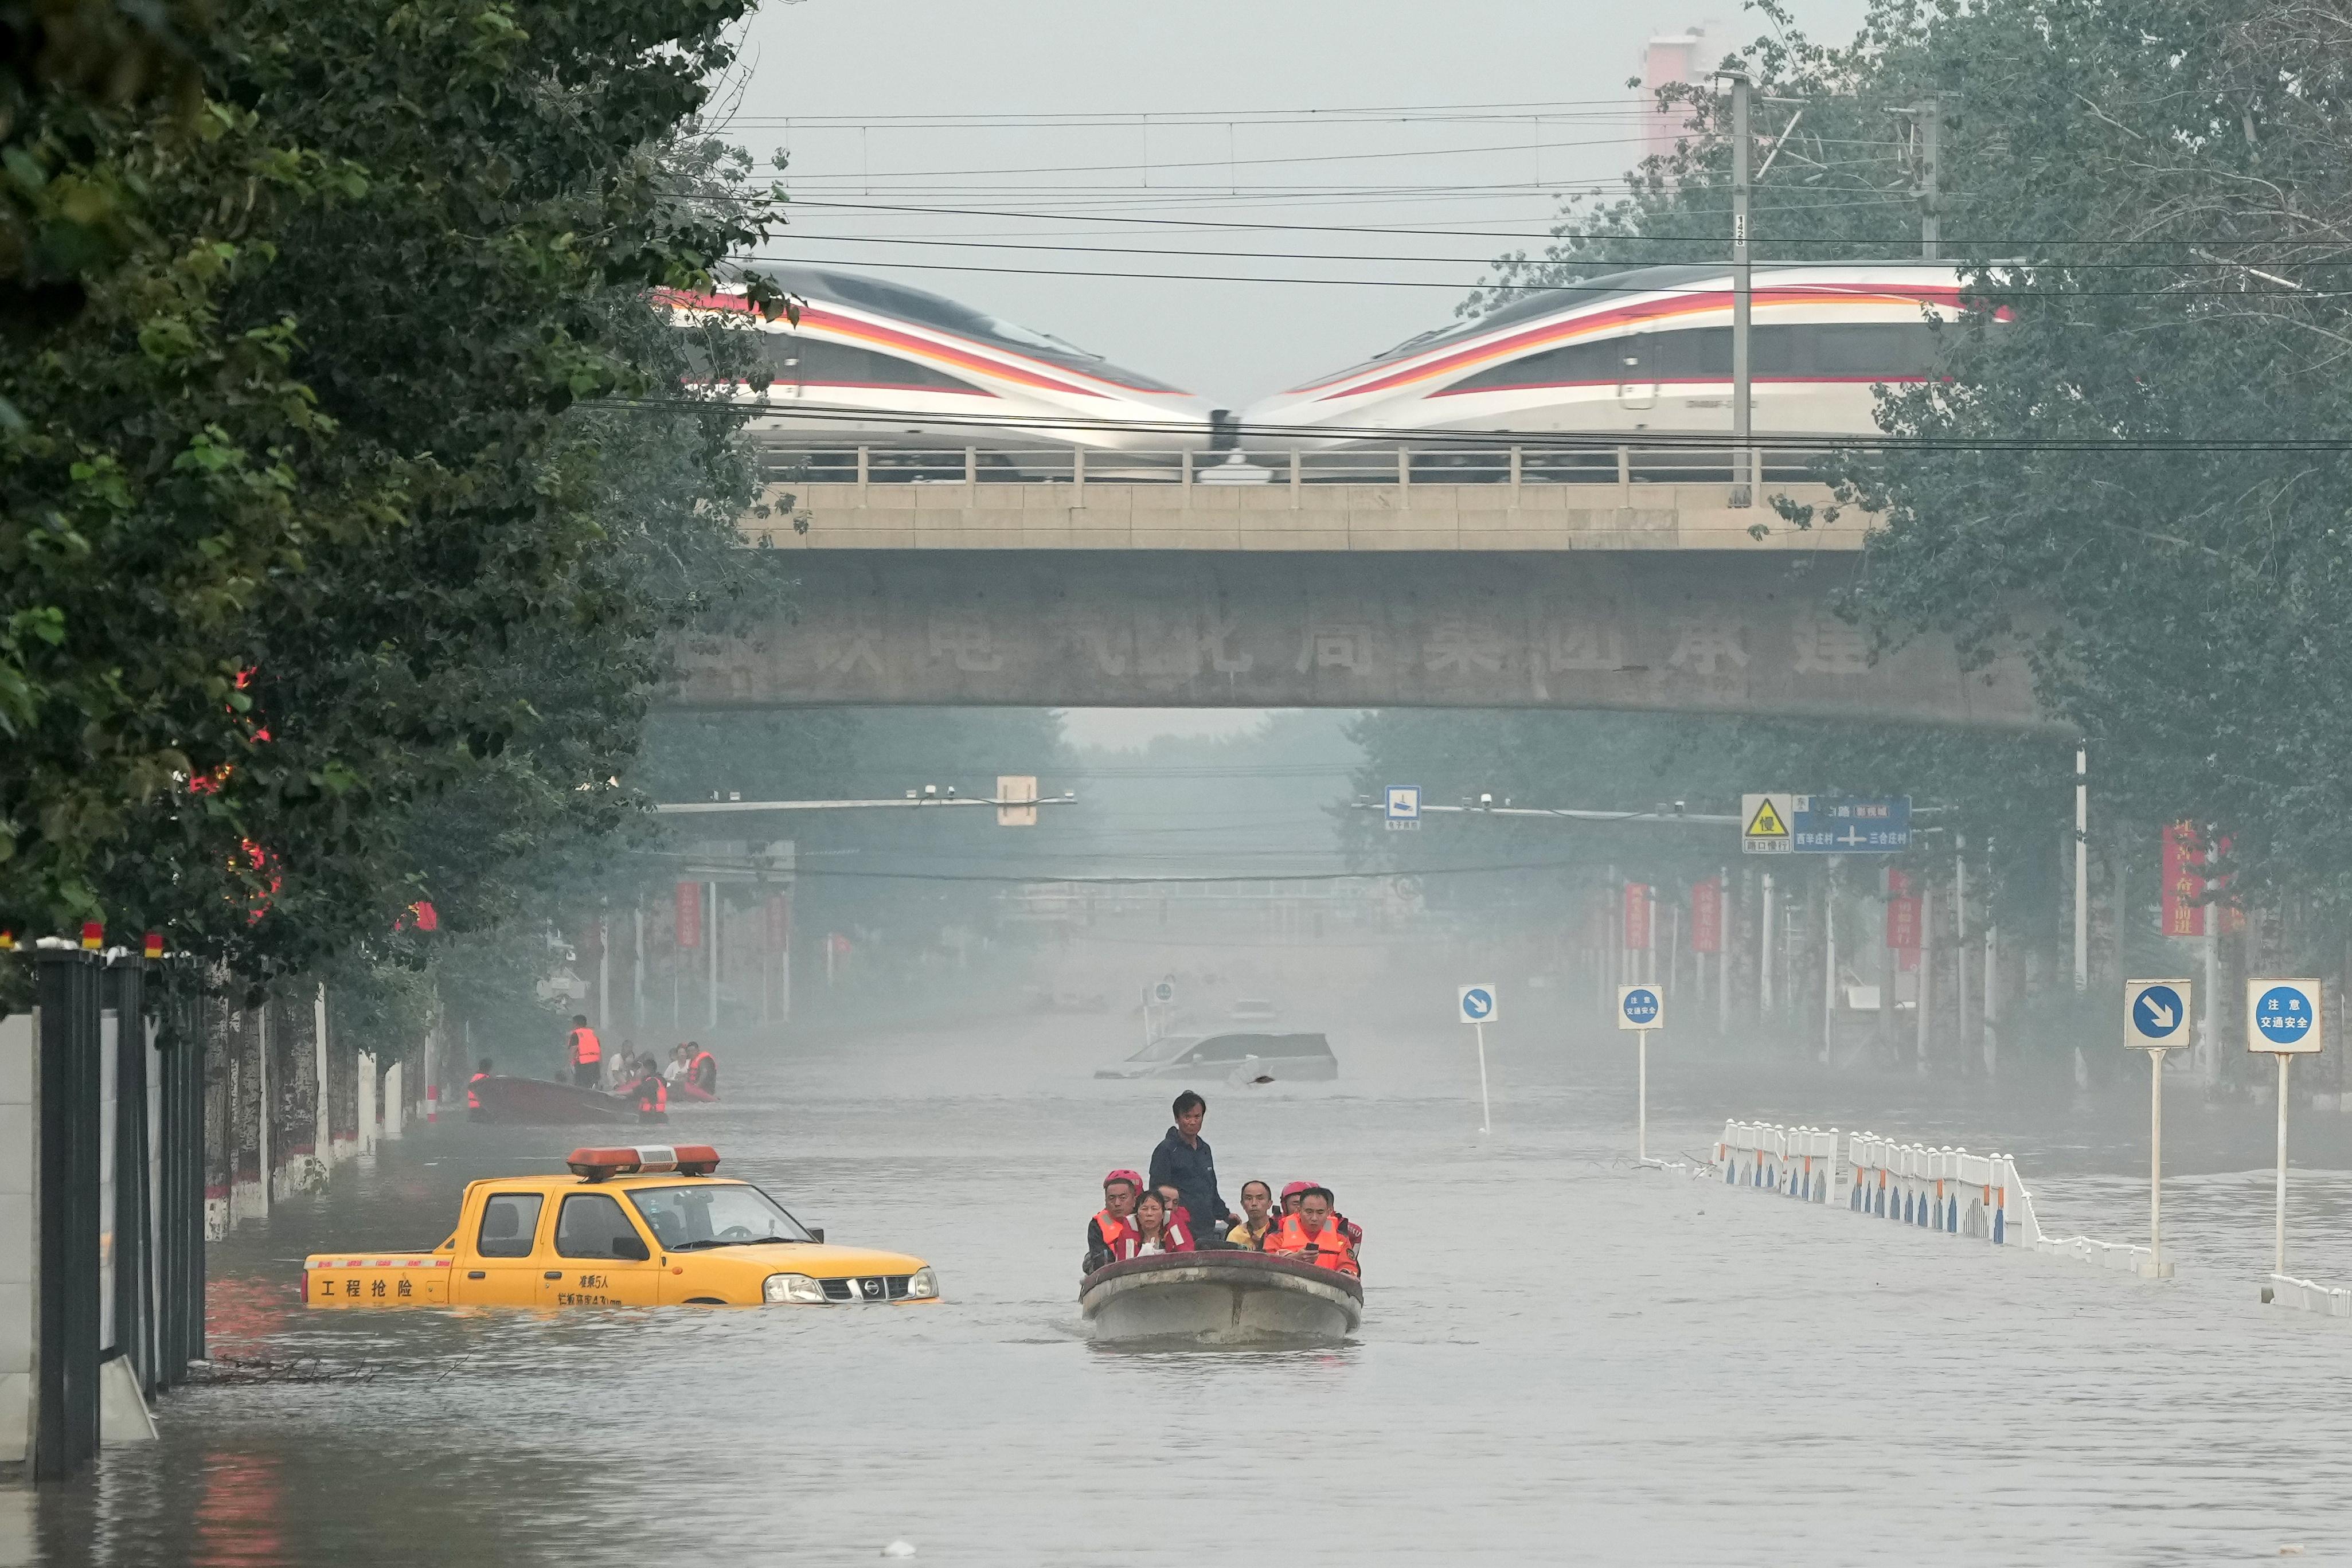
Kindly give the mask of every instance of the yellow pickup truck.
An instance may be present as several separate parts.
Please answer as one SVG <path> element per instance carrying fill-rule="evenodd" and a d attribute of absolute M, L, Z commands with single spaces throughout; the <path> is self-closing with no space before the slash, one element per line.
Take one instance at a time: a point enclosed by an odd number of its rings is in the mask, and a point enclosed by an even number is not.
<path fill-rule="evenodd" d="M 465 1190 L 456 1230 L 433 1251 L 316 1254 L 305 1259 L 303 1298 L 315 1308 L 437 1306 L 633 1307 L 679 1304 L 883 1304 L 937 1301 L 938 1276 L 921 1259 L 898 1253 L 825 1244 L 822 1231 L 806 1228 L 754 1185 L 713 1175 L 720 1157 L 707 1145 L 669 1147 L 582 1148 L 566 1157 L 570 1173 L 472 1181 Z"/>

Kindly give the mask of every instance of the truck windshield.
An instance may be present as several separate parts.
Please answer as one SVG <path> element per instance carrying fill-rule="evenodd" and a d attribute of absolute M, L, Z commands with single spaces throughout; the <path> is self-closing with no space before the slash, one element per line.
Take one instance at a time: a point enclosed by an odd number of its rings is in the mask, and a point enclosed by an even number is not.
<path fill-rule="evenodd" d="M 627 1195 L 661 1246 L 669 1251 L 773 1241 L 809 1242 L 814 1239 L 797 1220 L 758 1188 L 740 1183 L 701 1183 L 635 1189 Z"/>

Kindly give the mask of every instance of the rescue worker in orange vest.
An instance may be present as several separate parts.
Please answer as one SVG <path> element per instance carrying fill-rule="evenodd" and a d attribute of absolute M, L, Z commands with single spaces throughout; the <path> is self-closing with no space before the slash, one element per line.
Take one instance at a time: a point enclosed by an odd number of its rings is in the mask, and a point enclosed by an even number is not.
<path fill-rule="evenodd" d="M 694 1051 L 687 1066 L 687 1078 L 694 1086 L 715 1098 L 717 1083 L 717 1067 L 715 1058 L 709 1051 L 698 1047 L 698 1042 L 689 1042 L 688 1049 Z"/>
<path fill-rule="evenodd" d="M 574 1015 L 568 1039 L 568 1049 L 576 1085 L 585 1088 L 600 1088 L 603 1054 L 601 1043 L 594 1030 L 589 1027 L 586 1015 Z"/>
<path fill-rule="evenodd" d="M 482 1111 L 482 1107 L 479 1096 L 479 1084 L 493 1074 L 493 1063 L 491 1059 L 486 1057 L 480 1060 L 478 1070 L 469 1080 L 467 1093 L 467 1105 L 470 1118 L 478 1119 Z"/>
<path fill-rule="evenodd" d="M 1124 1255 L 1120 1243 L 1133 1232 L 1132 1214 L 1143 1184 L 1139 1173 L 1121 1168 L 1111 1172 L 1103 1179 L 1104 1207 L 1088 1222 L 1087 1249 L 1082 1272 L 1088 1273 Z"/>
<path fill-rule="evenodd" d="M 1298 1213 L 1286 1218 L 1278 1229 L 1267 1237 L 1265 1251 L 1352 1275 L 1360 1274 L 1346 1234 L 1333 1220 L 1331 1194 L 1322 1187 L 1310 1187 L 1301 1195 Z"/>

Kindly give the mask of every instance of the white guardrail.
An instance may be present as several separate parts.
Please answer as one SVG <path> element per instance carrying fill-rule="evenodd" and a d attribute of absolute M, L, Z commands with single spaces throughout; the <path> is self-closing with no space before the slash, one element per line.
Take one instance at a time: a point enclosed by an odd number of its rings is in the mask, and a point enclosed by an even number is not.
<path fill-rule="evenodd" d="M 1841 1150 L 1839 1130 L 1748 1122 L 1727 1119 L 1715 1155 L 1727 1185 L 1750 1186 L 1822 1205 L 1843 1204 L 1851 1212 L 2006 1246 L 2029 1246 L 2035 1251 L 2135 1273 L 2144 1271 L 2151 1256 L 2149 1248 L 2103 1242 L 2085 1237 L 2054 1238 L 2043 1234 L 2012 1156 L 1902 1142 L 1868 1132 L 1848 1134 Z M 2352 1292 L 2338 1291 L 2346 1300 L 2340 1315 L 2352 1316 Z M 2326 1290 L 2299 1281 L 2284 1281 L 2312 1291 Z"/>
<path fill-rule="evenodd" d="M 2352 1318 L 2352 1290 L 2326 1286 L 2312 1281 L 2277 1274 L 2266 1275 L 2265 1301 L 2320 1315 L 2339 1318 Z"/>

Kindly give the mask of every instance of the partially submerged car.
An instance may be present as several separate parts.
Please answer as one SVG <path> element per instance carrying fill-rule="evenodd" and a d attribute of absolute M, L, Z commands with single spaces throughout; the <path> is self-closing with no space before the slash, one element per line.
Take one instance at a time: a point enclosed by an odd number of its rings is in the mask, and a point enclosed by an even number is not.
<path fill-rule="evenodd" d="M 1171 1036 L 1156 1040 L 1122 1061 L 1096 1070 L 1097 1079 L 1219 1078 L 1236 1082 L 1260 1081 L 1330 1081 L 1337 1077 L 1337 1063 L 1325 1035 L 1318 1033 L 1228 1032 L 1202 1037 Z"/>

